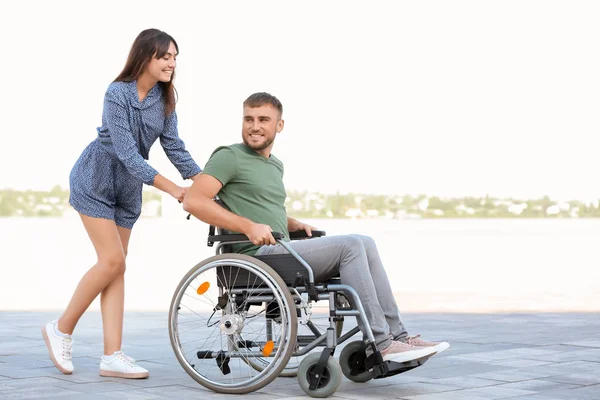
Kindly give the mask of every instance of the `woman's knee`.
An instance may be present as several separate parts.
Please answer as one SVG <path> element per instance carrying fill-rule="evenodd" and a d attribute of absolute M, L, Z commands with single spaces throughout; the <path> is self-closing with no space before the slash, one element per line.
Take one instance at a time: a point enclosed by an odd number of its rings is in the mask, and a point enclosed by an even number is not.
<path fill-rule="evenodd" d="M 114 277 L 125 274 L 126 266 L 125 255 L 121 253 L 122 254 L 116 254 L 104 257 L 100 259 L 98 263 L 103 269 L 107 273 Z"/>

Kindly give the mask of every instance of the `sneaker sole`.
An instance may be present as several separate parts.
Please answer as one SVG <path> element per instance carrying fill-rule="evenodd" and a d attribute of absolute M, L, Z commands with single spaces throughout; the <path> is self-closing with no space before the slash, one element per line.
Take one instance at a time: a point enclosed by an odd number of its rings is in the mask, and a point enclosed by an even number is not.
<path fill-rule="evenodd" d="M 130 379 L 141 379 L 149 377 L 149 372 L 133 373 L 123 373 L 114 371 L 110 371 L 100 370 L 100 376 L 107 377 L 112 377 Z"/>
<path fill-rule="evenodd" d="M 450 344 L 446 342 L 442 342 L 432 348 L 437 352 L 434 354 L 438 354 L 446 350 L 450 347 Z"/>
<path fill-rule="evenodd" d="M 417 350 L 413 350 L 399 353 L 394 353 L 382 356 L 384 361 L 391 361 L 395 362 L 400 363 L 411 361 L 426 357 L 430 357 L 437 352 L 432 348 L 421 348 Z"/>
<path fill-rule="evenodd" d="M 47 347 L 51 360 L 56 368 L 61 372 L 66 375 L 68 375 L 72 374 L 72 371 L 69 371 L 62 367 L 57 361 L 54 356 L 51 348 L 49 339 L 46 332 L 46 326 L 42 327 L 42 334 L 44 338 Z"/>

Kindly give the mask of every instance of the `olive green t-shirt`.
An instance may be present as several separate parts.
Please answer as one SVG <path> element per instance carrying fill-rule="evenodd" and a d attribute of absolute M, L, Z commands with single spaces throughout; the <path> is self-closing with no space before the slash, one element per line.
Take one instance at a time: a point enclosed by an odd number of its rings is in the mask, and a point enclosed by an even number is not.
<path fill-rule="evenodd" d="M 288 241 L 287 218 L 285 206 L 286 193 L 283 182 L 283 163 L 272 154 L 268 159 L 241 143 L 219 147 L 213 152 L 202 173 L 212 176 L 220 181 L 223 186 L 217 196 L 231 212 L 257 223 L 269 225 L 273 231 L 283 233 Z M 234 252 L 254 255 L 259 246 L 249 243 L 233 245 Z"/>

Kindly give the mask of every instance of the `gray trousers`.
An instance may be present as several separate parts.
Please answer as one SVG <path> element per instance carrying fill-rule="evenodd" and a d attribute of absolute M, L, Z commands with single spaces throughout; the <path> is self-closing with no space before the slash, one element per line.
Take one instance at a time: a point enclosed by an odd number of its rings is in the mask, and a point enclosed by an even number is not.
<path fill-rule="evenodd" d="M 374 240 L 368 236 L 356 235 L 342 235 L 294 241 L 289 245 L 312 267 L 316 282 L 322 282 L 339 275 L 342 283 L 353 287 L 358 294 L 377 344 L 380 349 L 387 347 L 393 339 L 401 339 L 407 336 L 407 332 L 401 319 L 386 272 L 383 266 Z M 257 251 L 256 255 L 279 254 L 286 254 L 287 250 L 282 245 L 278 244 L 274 246 L 263 246 Z M 364 333 L 365 329 L 357 318 L 359 328 Z"/>

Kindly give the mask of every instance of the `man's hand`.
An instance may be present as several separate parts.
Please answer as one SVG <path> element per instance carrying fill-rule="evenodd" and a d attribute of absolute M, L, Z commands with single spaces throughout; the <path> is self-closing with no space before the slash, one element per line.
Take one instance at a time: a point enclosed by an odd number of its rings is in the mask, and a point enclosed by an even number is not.
<path fill-rule="evenodd" d="M 264 224 L 252 223 L 248 230 L 245 234 L 250 240 L 254 245 L 274 245 L 277 243 L 272 234 L 271 235 L 272 230 L 270 226 Z"/>
<path fill-rule="evenodd" d="M 288 217 L 288 232 L 305 231 L 307 235 L 307 236 L 312 237 L 312 230 L 316 230 L 317 228 L 313 226 L 303 223 L 294 219 L 290 217 Z"/>
<path fill-rule="evenodd" d="M 258 246 L 266 245 L 277 244 L 277 242 L 271 233 L 273 231 L 269 225 L 259 224 L 252 222 L 251 221 L 249 229 L 244 233 L 252 243 Z"/>

